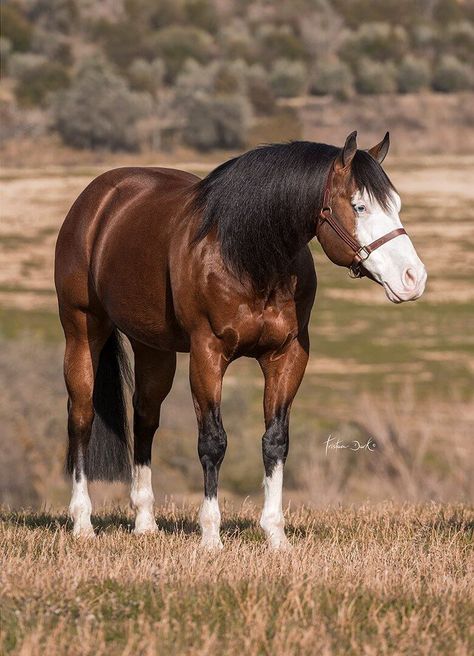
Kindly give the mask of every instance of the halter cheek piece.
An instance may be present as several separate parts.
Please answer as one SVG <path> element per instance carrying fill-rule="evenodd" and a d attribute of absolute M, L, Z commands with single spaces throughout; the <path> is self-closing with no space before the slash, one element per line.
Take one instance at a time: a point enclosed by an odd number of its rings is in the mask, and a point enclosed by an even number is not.
<path fill-rule="evenodd" d="M 320 226 L 326 221 L 337 234 L 354 252 L 354 257 L 348 268 L 350 277 L 355 278 L 360 278 L 366 276 L 376 281 L 370 272 L 365 268 L 363 264 L 368 258 L 372 252 L 384 244 L 401 235 L 407 234 L 404 228 L 398 228 L 391 231 L 367 245 L 362 245 L 352 236 L 335 216 L 329 202 L 331 194 L 334 174 L 334 166 L 332 166 L 327 180 L 323 200 L 323 206 L 320 212 L 316 235 L 319 241 Z"/>

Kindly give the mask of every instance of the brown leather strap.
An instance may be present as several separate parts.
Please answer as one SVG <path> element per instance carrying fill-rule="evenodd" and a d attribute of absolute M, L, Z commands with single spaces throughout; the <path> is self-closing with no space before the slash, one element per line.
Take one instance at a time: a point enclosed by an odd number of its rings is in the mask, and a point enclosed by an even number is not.
<path fill-rule="evenodd" d="M 334 218 L 331 207 L 324 207 L 321 211 L 320 215 L 323 220 L 327 222 L 344 242 L 353 250 L 357 252 L 360 247 L 360 245 L 344 227 L 341 223 Z"/>
<path fill-rule="evenodd" d="M 387 242 L 402 234 L 407 234 L 405 228 L 397 228 L 388 233 L 381 237 L 375 240 L 367 246 L 363 247 L 369 252 L 369 254 Z"/>
<path fill-rule="evenodd" d="M 407 234 L 405 228 L 398 228 L 393 230 L 365 246 L 361 245 L 334 216 L 330 205 L 330 201 L 334 171 L 334 165 L 332 165 L 326 183 L 323 199 L 323 207 L 320 212 L 320 219 L 317 224 L 316 235 L 319 240 L 319 231 L 323 222 L 327 222 L 337 234 L 354 252 L 354 258 L 349 268 L 355 275 L 355 277 L 361 277 L 365 275 L 372 277 L 366 269 L 361 265 L 370 255 L 375 250 L 384 244 L 401 235 Z"/>

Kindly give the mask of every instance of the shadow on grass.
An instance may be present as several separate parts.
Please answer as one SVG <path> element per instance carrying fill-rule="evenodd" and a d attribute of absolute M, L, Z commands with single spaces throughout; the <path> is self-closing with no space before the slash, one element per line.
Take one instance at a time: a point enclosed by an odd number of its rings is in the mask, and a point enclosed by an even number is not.
<path fill-rule="evenodd" d="M 421 519 L 417 519 L 414 526 L 407 525 L 407 530 L 413 537 L 426 538 L 435 533 L 447 539 L 460 532 L 467 541 L 474 539 L 474 522 L 462 513 L 449 516 L 436 517 L 425 522 Z M 72 522 L 66 514 L 55 514 L 45 511 L 33 512 L 0 510 L 0 522 L 13 526 L 23 527 L 30 530 L 43 529 L 53 532 L 63 529 L 72 531 Z M 246 542 L 264 542 L 264 536 L 257 520 L 240 517 L 223 520 L 220 533 L 227 538 L 242 539 Z M 130 534 L 134 526 L 134 519 L 120 511 L 100 515 L 92 515 L 92 521 L 96 534 L 106 533 L 118 530 Z M 171 517 L 156 515 L 156 521 L 160 532 L 170 535 L 194 535 L 200 532 L 198 523 L 189 516 L 179 516 Z M 298 540 L 311 536 L 317 539 L 323 540 L 334 535 L 334 528 L 318 522 L 310 522 L 308 526 L 302 524 L 294 525 L 289 523 L 285 526 L 288 537 Z M 346 539 L 353 540 L 355 535 L 349 530 L 345 535 Z"/>

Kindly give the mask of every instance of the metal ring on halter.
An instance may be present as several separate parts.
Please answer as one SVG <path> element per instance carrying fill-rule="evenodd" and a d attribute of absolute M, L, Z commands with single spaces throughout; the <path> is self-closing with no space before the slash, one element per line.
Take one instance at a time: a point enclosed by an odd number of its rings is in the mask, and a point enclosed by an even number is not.
<path fill-rule="evenodd" d="M 348 267 L 348 274 L 350 278 L 354 279 L 361 278 L 362 276 L 361 272 L 360 263 L 356 263 Z"/>

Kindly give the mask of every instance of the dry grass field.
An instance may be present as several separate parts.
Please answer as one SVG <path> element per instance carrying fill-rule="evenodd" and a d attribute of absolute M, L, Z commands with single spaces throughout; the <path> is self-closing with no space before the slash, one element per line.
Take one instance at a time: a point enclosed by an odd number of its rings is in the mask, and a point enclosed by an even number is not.
<path fill-rule="evenodd" d="M 95 516 L 99 532 L 96 541 L 73 541 L 64 515 L 21 512 L 2 512 L 0 571 L 3 616 L 0 652 L 28 656 L 199 655 L 217 654 L 254 656 L 266 654 L 274 656 L 348 654 L 413 656 L 445 654 L 468 655 L 474 651 L 473 613 L 474 558 L 472 548 L 474 513 L 463 505 L 382 505 L 315 511 L 302 508 L 287 514 L 293 551 L 282 554 L 269 552 L 257 527 L 257 511 L 246 503 L 236 510 L 224 508 L 224 551 L 211 555 L 199 551 L 195 510 L 171 505 L 160 509 L 158 520 L 161 531 L 155 538 L 130 535 L 131 518 L 119 511 Z"/>
<path fill-rule="evenodd" d="M 394 307 L 386 301 L 381 290 L 369 281 L 353 281 L 327 261 L 316 244 L 314 251 L 320 286 L 311 324 L 312 350 L 307 372 L 292 413 L 292 439 L 285 479 L 285 500 L 292 553 L 281 555 L 268 553 L 257 523 L 261 492 L 262 381 L 256 364 L 245 359 L 232 365 L 224 383 L 223 415 L 230 443 L 221 473 L 225 550 L 213 557 L 199 551 L 196 518 L 203 477 L 196 452 L 196 427 L 187 379 L 187 356 L 180 356 L 173 390 L 166 401 L 153 457 L 159 535 L 147 538 L 130 535 L 132 519 L 125 509 L 128 491 L 122 486 L 93 486 L 98 537 L 92 544 L 73 541 L 64 512 L 70 491 L 62 473 L 65 448 L 66 407 L 61 368 L 62 344 L 52 280 L 53 254 L 57 231 L 71 203 L 91 179 L 117 161 L 53 166 L 47 152 L 39 168 L 5 168 L 0 171 L 1 216 L 0 231 L 0 503 L 6 504 L 0 516 L 1 653 L 25 655 L 272 654 L 432 655 L 473 653 L 473 479 L 474 267 L 474 157 L 389 158 L 388 170 L 403 199 L 402 218 L 430 272 L 426 295 L 417 303 Z M 324 452 L 330 434 L 344 440 L 375 441 L 375 452 Z M 169 162 L 204 175 L 212 163 L 184 160 Z"/>

